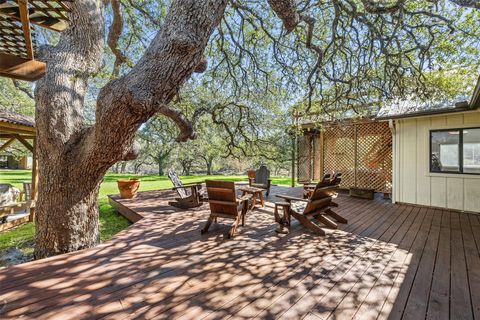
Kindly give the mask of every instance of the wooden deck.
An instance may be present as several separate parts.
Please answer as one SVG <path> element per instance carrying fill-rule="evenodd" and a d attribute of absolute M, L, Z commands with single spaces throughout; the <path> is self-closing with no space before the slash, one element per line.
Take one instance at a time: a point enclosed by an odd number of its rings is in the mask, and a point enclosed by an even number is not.
<path fill-rule="evenodd" d="M 207 207 L 182 212 L 167 205 L 167 201 L 173 194 L 168 191 L 142 193 L 137 199 L 119 201 L 131 210 L 132 220 L 143 218 L 108 242 L 95 248 L 8 268 L 0 271 L 0 318 L 47 319 L 124 319 L 137 318 L 160 319 L 248 319 L 252 318 L 315 319 L 480 319 L 480 220 L 478 215 L 392 204 L 382 201 L 371 201 L 340 196 L 338 212 L 349 219 L 349 224 L 341 226 L 341 230 L 329 230 L 325 237 L 313 236 L 295 222 L 289 235 L 276 235 L 271 204 L 264 210 L 258 209 L 247 216 L 246 224 L 233 241 L 222 239 L 228 225 L 215 225 L 209 234 L 201 236 L 200 230 L 208 214 Z M 272 194 L 288 191 L 275 188 Z"/>

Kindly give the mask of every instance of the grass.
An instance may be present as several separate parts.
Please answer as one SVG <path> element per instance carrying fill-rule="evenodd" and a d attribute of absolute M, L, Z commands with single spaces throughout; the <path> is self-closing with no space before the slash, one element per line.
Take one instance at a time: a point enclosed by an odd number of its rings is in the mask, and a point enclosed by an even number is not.
<path fill-rule="evenodd" d="M 120 174 L 109 173 L 105 176 L 101 186 L 99 196 L 100 226 L 100 237 L 101 241 L 106 241 L 116 234 L 130 225 L 129 221 L 125 218 L 117 213 L 108 203 L 107 195 L 118 193 L 116 179 L 133 177 L 140 178 L 141 182 L 139 191 L 144 191 L 169 188 L 173 186 L 167 176 Z M 0 268 L 2 265 L 2 257 L 9 248 L 15 248 L 26 255 L 31 255 L 33 250 L 35 227 L 33 223 L 28 223 L 14 229 L 0 233 Z M 23 182 L 31 180 L 31 171 L 27 170 L 0 170 L 0 183 L 9 183 L 15 186 L 21 190 L 23 189 Z M 212 176 L 182 176 L 181 178 L 184 183 L 193 182 L 199 182 L 207 179 L 214 179 L 232 181 L 247 181 L 246 176 L 231 176 L 216 175 Z M 291 179 L 283 177 L 272 177 L 272 184 L 287 185 L 291 184 Z"/>

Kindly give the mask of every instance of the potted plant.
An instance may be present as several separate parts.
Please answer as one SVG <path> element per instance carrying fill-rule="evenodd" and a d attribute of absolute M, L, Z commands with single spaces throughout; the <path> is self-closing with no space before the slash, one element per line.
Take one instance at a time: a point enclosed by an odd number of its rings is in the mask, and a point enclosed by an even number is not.
<path fill-rule="evenodd" d="M 117 180 L 118 188 L 120 192 L 120 195 L 122 199 L 130 199 L 135 197 L 139 188 L 140 183 L 140 179 L 135 178 L 131 178 L 129 179 L 119 179 Z"/>

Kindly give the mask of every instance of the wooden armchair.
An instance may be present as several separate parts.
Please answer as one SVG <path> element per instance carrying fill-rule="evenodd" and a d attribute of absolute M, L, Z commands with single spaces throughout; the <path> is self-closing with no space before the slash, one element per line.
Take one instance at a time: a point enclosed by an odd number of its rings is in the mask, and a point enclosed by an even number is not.
<path fill-rule="evenodd" d="M 316 183 L 311 183 L 311 182 L 303 184 L 303 196 L 306 200 L 307 199 L 311 196 L 317 185 L 325 186 L 329 185 L 331 179 L 331 175 L 328 173 L 326 174 L 325 174 L 320 182 Z"/>
<path fill-rule="evenodd" d="M 341 183 L 342 176 L 342 172 L 338 172 L 333 175 L 333 177 L 332 178 L 330 174 L 326 173 L 320 182 L 316 183 L 305 183 L 303 187 L 303 195 L 305 199 L 308 199 L 312 194 L 316 187 L 320 188 L 329 186 L 338 185 Z"/>
<path fill-rule="evenodd" d="M 179 197 L 172 201 L 168 204 L 180 208 L 191 208 L 200 206 L 203 202 L 204 191 L 201 183 L 191 183 L 183 184 L 178 176 L 175 171 L 171 170 L 168 172 L 168 176 L 174 186 L 172 190 L 176 190 Z"/>
<path fill-rule="evenodd" d="M 331 228 L 335 229 L 338 227 L 336 222 L 332 221 L 332 218 L 340 223 L 347 223 L 348 221 L 333 211 L 332 207 L 338 206 L 333 201 L 333 199 L 337 194 L 338 185 L 323 187 L 318 187 L 318 183 L 311 196 L 307 199 L 300 198 L 283 195 L 277 195 L 277 197 L 281 198 L 291 204 L 288 211 L 288 216 L 292 216 L 298 220 L 303 225 L 310 230 L 319 235 L 325 235 L 325 231 L 316 223 L 319 222 Z"/>
<path fill-rule="evenodd" d="M 240 222 L 244 225 L 245 215 L 248 210 L 248 201 L 251 195 L 242 196 L 241 198 L 237 198 L 234 182 L 206 180 L 206 183 L 209 203 L 211 212 L 206 224 L 201 231 L 202 234 L 207 233 L 212 222 L 216 222 L 218 217 L 223 218 L 231 219 L 235 220 L 233 224 L 226 235 L 229 239 L 233 237 Z"/>
<path fill-rule="evenodd" d="M 249 186 L 254 187 L 265 189 L 266 189 L 266 195 L 268 196 L 270 191 L 271 181 L 270 176 L 270 172 L 265 165 L 261 165 L 259 169 L 255 171 L 255 176 L 256 177 L 252 178 L 249 177 Z"/>

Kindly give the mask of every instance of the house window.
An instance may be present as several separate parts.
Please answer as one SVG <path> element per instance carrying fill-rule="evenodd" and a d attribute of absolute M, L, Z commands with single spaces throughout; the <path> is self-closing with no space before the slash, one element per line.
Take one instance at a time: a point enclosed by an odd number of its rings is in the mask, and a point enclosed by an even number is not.
<path fill-rule="evenodd" d="M 430 172 L 456 173 L 471 174 L 480 174 L 480 128 L 466 128 L 464 129 L 457 129 L 435 130 L 430 130 Z"/>

